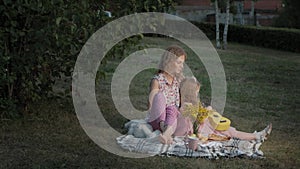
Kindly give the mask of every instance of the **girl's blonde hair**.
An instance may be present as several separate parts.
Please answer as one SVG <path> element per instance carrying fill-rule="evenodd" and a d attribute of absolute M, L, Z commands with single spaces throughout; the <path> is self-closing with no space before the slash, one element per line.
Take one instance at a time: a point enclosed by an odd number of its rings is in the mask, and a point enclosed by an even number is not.
<path fill-rule="evenodd" d="M 167 72 L 172 69 L 172 65 L 169 63 L 175 62 L 177 58 L 183 55 L 184 55 L 186 61 L 187 55 L 186 53 L 180 46 L 176 45 L 172 45 L 168 47 L 162 56 L 159 65 L 159 73 L 163 71 Z M 182 72 L 179 73 L 174 75 L 177 79 L 179 81 L 181 81 L 184 77 Z"/>
<path fill-rule="evenodd" d="M 199 81 L 194 77 L 185 77 L 180 84 L 180 90 L 181 104 L 188 103 L 193 103 L 191 104 L 195 105 L 199 104 L 199 99 L 200 99 L 196 91 L 199 90 L 201 85 Z"/>

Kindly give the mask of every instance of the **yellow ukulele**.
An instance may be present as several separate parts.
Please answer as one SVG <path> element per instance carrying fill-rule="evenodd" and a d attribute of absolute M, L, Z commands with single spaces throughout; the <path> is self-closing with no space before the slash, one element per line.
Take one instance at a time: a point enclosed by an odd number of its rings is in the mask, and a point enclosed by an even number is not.
<path fill-rule="evenodd" d="M 215 130 L 223 131 L 228 130 L 228 129 L 230 126 L 231 122 L 228 118 L 224 117 L 217 112 L 215 111 L 211 111 L 213 112 L 209 112 L 208 117 L 209 121 L 213 128 L 217 129 Z"/>

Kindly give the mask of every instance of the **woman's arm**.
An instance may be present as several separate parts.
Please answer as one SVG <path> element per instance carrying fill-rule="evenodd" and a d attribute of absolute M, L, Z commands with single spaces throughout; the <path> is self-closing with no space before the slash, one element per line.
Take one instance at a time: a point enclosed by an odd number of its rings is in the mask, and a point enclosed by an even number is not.
<path fill-rule="evenodd" d="M 148 109 L 150 109 L 152 104 L 153 99 L 156 93 L 157 94 L 159 91 L 159 84 L 157 79 L 154 79 L 151 81 L 150 90 L 148 101 Z"/>

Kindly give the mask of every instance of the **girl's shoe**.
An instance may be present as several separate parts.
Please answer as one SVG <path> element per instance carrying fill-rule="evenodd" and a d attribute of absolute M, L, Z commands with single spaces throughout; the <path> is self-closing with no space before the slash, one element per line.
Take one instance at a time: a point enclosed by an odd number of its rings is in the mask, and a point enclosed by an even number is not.
<path fill-rule="evenodd" d="M 272 130 L 272 123 L 270 123 L 265 129 L 259 132 L 255 132 L 256 136 L 258 141 L 263 142 L 265 141 L 263 140 L 267 140 L 267 136 L 270 135 L 270 134 Z"/>

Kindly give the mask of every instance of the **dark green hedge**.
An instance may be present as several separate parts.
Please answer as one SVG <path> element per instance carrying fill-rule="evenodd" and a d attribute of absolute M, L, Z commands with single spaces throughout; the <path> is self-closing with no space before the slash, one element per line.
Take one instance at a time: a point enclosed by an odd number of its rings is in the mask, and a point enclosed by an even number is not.
<path fill-rule="evenodd" d="M 94 0 L 87 0 L 75 2 L 60 0 L 17 0 L 15 1 L 5 0 L 0 3 L 0 62 L 0 117 L 4 117 L 16 116 L 20 112 L 26 111 L 29 103 L 36 101 L 43 97 L 48 97 L 55 79 L 60 77 L 61 74 L 70 75 L 78 54 L 85 42 L 94 31 L 104 24 L 107 18 L 101 10 L 101 4 Z"/>
<path fill-rule="evenodd" d="M 16 117 L 28 111 L 29 105 L 37 102 L 44 98 L 57 97 L 56 93 L 52 93 L 52 88 L 55 81 L 63 75 L 69 77 L 71 76 L 76 59 L 82 47 L 90 36 L 101 27 L 116 18 L 128 14 L 145 11 L 161 11 L 168 8 L 174 4 L 172 0 L 165 1 L 155 0 L 124 1 L 122 0 L 109 1 L 89 0 L 73 1 L 67 0 L 4 0 L 0 2 L 0 107 L 0 119 L 3 117 Z M 123 40 L 112 48 L 107 55 L 107 57 L 124 57 L 126 51 L 137 48 L 140 36 L 135 36 Z M 112 18 L 107 16 L 105 12 L 108 9 L 112 11 Z M 116 32 L 107 32 L 107 36 L 114 36 Z M 99 70 L 99 77 L 105 73 Z M 135 29 L 136 25 L 130 25 Z M 121 26 L 118 30 L 123 31 Z M 103 59 L 102 63 L 106 62 Z M 71 92 L 67 90 L 66 93 Z"/>
<path fill-rule="evenodd" d="M 244 44 L 269 48 L 288 51 L 295 52 L 300 52 L 300 30 L 290 29 L 275 28 L 263 27 L 243 26 L 233 25 L 229 25 L 228 40 L 230 42 L 236 42 Z M 215 39 L 215 24 L 207 23 L 203 23 L 193 22 L 193 24 L 200 28 L 207 36 L 210 39 Z M 223 32 L 224 25 L 220 24 L 220 36 Z M 222 39 L 222 36 L 219 37 Z"/>

